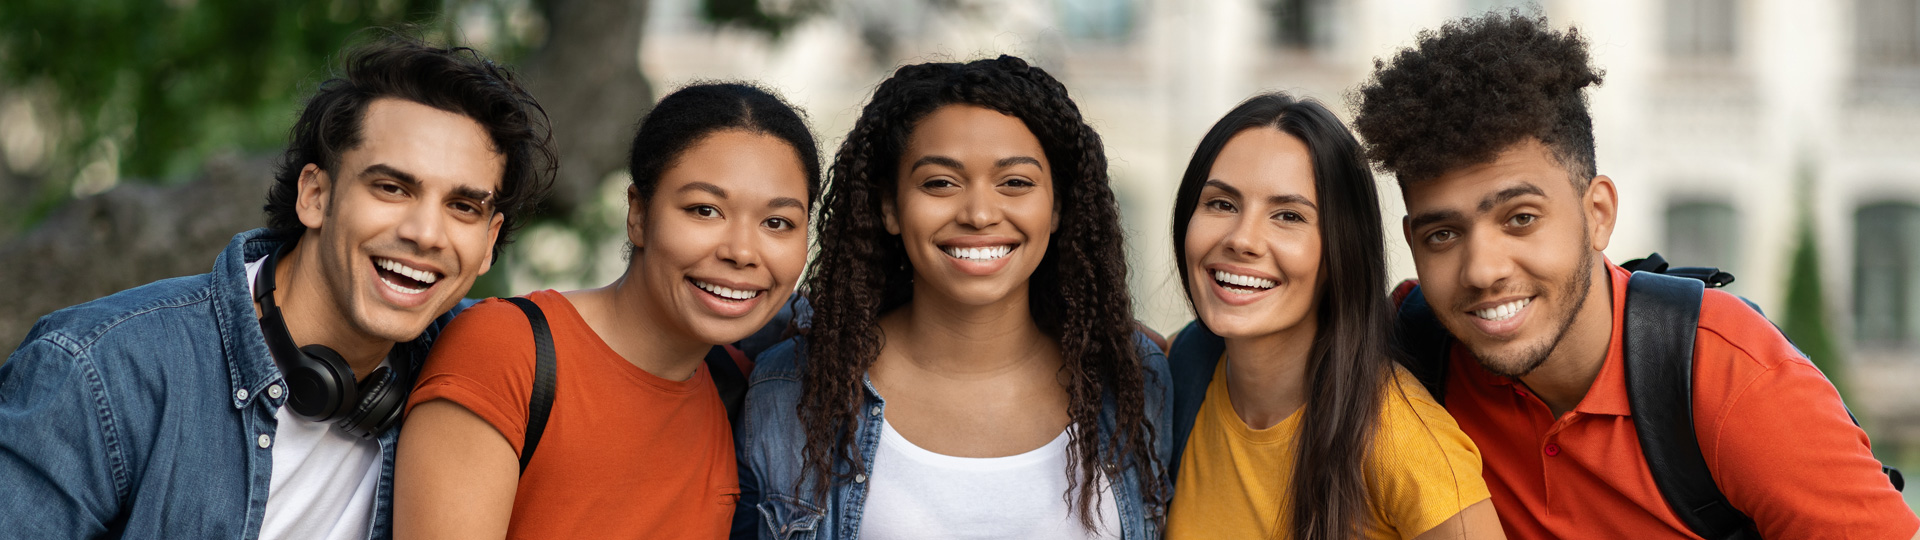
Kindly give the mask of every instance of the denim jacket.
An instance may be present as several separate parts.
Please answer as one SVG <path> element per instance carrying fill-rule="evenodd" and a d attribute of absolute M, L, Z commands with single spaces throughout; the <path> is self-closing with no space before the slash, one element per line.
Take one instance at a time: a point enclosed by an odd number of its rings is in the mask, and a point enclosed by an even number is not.
<path fill-rule="evenodd" d="M 236 235 L 207 274 L 161 280 L 43 316 L 0 369 L 0 538 L 167 538 L 250 539 L 257 538 L 267 502 L 277 412 L 287 393 L 267 389 L 282 382 L 280 372 L 269 353 L 250 296 L 245 263 L 267 255 L 285 241 L 260 228 Z M 390 538 L 393 468 L 398 429 L 377 436 L 383 460 L 370 537 Z M 418 340 L 398 345 L 392 358 L 403 388 L 410 388 L 431 339 L 451 318 L 451 313 L 438 318 Z"/>
<path fill-rule="evenodd" d="M 866 475 L 871 474 L 886 403 L 867 379 L 854 440 L 864 468 L 849 482 L 841 482 L 828 490 L 828 501 L 815 500 L 810 477 L 801 483 L 805 429 L 796 416 L 801 401 L 805 337 L 795 337 L 761 354 L 756 360 L 741 420 L 736 430 L 741 496 L 734 516 L 733 539 L 758 538 L 763 540 L 858 539 L 867 490 Z M 1170 454 L 1169 375 L 1164 354 L 1145 335 L 1135 334 L 1135 344 L 1144 354 L 1140 357 L 1147 387 L 1143 409 L 1153 432 L 1153 449 L 1157 466 L 1147 473 L 1158 475 L 1167 489 L 1161 494 L 1143 493 L 1140 475 L 1146 466 L 1126 466 L 1112 488 L 1124 540 L 1148 540 L 1161 538 L 1166 507 L 1172 489 L 1163 470 Z M 1103 441 L 1113 432 L 1115 421 L 1114 396 L 1106 395 L 1098 422 Z"/>

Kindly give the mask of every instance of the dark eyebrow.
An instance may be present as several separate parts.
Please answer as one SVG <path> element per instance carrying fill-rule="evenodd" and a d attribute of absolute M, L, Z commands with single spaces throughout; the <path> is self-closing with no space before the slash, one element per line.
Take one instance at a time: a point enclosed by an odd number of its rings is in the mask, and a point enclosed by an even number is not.
<path fill-rule="evenodd" d="M 422 184 L 416 176 L 385 164 L 374 164 L 362 171 L 360 176 L 364 178 L 378 176 L 387 177 L 406 185 L 410 188 L 417 190 L 421 188 Z M 450 191 L 454 196 L 473 200 L 491 208 L 493 192 L 468 185 L 462 184 L 453 187 Z"/>
<path fill-rule="evenodd" d="M 1424 227 L 1434 223 L 1449 221 L 1459 221 L 1464 220 L 1464 215 L 1457 211 L 1451 210 L 1436 210 L 1434 211 L 1424 212 L 1409 219 L 1409 229 L 1416 231 Z"/>
<path fill-rule="evenodd" d="M 805 206 L 800 200 L 789 197 L 779 197 L 769 201 L 768 208 L 775 208 L 790 207 L 805 210 Z"/>
<path fill-rule="evenodd" d="M 1268 201 L 1270 205 L 1295 204 L 1302 205 L 1316 211 L 1318 210 L 1317 205 L 1303 196 L 1296 194 L 1288 194 L 1284 195 L 1277 195 L 1268 197 Z"/>
<path fill-rule="evenodd" d="M 965 170 L 964 165 L 959 161 L 950 157 L 934 155 L 930 155 L 921 157 L 912 164 L 909 171 L 916 170 L 922 166 L 929 165 L 936 165 L 950 168 L 958 170 Z"/>
<path fill-rule="evenodd" d="M 683 193 L 689 191 L 699 191 L 706 192 L 723 199 L 728 198 L 727 192 L 723 189 L 716 185 L 704 182 L 692 182 L 677 190 Z"/>
<path fill-rule="evenodd" d="M 1035 158 L 1027 156 L 1015 156 L 1011 157 L 1003 158 L 995 162 L 995 167 L 1001 169 L 1007 168 L 1019 164 L 1030 164 L 1036 167 L 1040 167 L 1044 168 L 1039 161 Z"/>
<path fill-rule="evenodd" d="M 1204 186 L 1210 186 L 1225 191 L 1230 195 L 1236 198 L 1242 197 L 1242 193 L 1236 188 L 1218 179 L 1210 179 L 1205 182 Z"/>
<path fill-rule="evenodd" d="M 1478 211 L 1482 213 L 1489 212 L 1497 205 L 1525 195 L 1546 196 L 1540 188 L 1529 183 L 1523 183 L 1520 185 L 1507 188 L 1489 196 L 1481 201 L 1478 206 Z"/>

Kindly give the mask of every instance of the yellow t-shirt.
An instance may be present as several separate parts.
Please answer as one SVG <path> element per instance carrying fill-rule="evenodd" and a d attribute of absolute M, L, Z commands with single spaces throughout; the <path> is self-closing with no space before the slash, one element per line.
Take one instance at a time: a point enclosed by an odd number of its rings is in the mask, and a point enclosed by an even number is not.
<path fill-rule="evenodd" d="M 1272 538 L 1291 527 L 1291 476 L 1296 457 L 1294 442 L 1301 423 L 1299 410 L 1271 428 L 1253 430 L 1232 411 L 1226 380 L 1226 363 L 1223 357 L 1210 383 L 1185 448 L 1169 518 L 1167 539 Z M 1363 530 L 1367 539 L 1409 539 L 1430 530 L 1472 504 L 1490 498 L 1481 473 L 1481 455 L 1447 412 L 1408 371 L 1396 364 L 1393 385 L 1387 387 L 1381 408 L 1381 418 L 1364 474 L 1371 510 Z"/>

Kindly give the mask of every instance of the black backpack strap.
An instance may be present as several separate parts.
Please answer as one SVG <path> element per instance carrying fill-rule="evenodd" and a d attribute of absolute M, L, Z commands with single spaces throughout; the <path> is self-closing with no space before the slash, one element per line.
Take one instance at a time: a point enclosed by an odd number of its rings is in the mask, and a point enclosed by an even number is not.
<path fill-rule="evenodd" d="M 529 418 L 519 459 L 521 474 L 525 471 L 544 431 L 550 415 L 557 383 L 557 365 L 552 334 L 543 312 L 532 300 L 522 297 L 505 298 L 525 313 L 532 328 L 536 354 L 535 375 L 528 408 Z"/>
<path fill-rule="evenodd" d="M 737 425 L 747 388 L 747 378 L 733 354 L 725 345 L 712 347 L 705 357 L 705 362 L 725 408 L 730 425 Z"/>
<path fill-rule="evenodd" d="M 1656 486 L 1677 516 L 1693 532 L 1708 540 L 1760 538 L 1751 519 L 1728 502 L 1715 483 L 1700 449 L 1694 425 L 1691 392 L 1692 360 L 1704 285 L 1700 280 L 1636 271 L 1629 281 L 1625 305 L 1623 343 L 1629 400 L 1637 437 Z"/>
<path fill-rule="evenodd" d="M 1399 307 L 1395 327 L 1397 344 L 1408 369 L 1427 389 L 1436 402 L 1445 405 L 1446 381 L 1450 363 L 1451 336 L 1434 315 L 1419 286 L 1414 286 Z"/>
<path fill-rule="evenodd" d="M 1224 339 L 1213 333 L 1197 319 L 1175 334 L 1167 356 L 1172 383 L 1173 398 L 1171 403 L 1173 420 L 1172 454 L 1168 466 L 1169 483 L 1176 481 L 1185 445 L 1192 431 L 1199 411 L 1219 360 L 1224 351 Z"/>

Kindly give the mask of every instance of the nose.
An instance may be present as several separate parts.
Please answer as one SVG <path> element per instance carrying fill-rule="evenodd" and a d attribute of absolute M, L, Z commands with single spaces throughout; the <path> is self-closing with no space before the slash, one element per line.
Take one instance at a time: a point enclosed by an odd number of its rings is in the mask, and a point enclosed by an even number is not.
<path fill-rule="evenodd" d="M 1003 217 L 1001 197 L 990 187 L 975 187 L 966 191 L 964 202 L 957 220 L 961 224 L 976 229 L 983 229 L 999 223 Z"/>
<path fill-rule="evenodd" d="M 1463 249 L 1462 271 L 1464 284 L 1474 289 L 1485 290 L 1495 290 L 1514 273 L 1515 267 L 1510 247 L 1496 238 L 1475 238 L 1470 233 L 1463 240 Z"/>
<path fill-rule="evenodd" d="M 761 238 L 757 233 L 759 223 L 746 220 L 736 220 L 728 224 L 727 234 L 716 250 L 716 256 L 723 261 L 732 265 L 736 268 L 751 268 L 759 265 L 760 248 L 758 244 Z"/>
<path fill-rule="evenodd" d="M 400 239 L 412 244 L 422 252 L 432 252 L 447 248 L 450 244 L 450 240 L 447 236 L 448 228 L 445 222 L 447 217 L 440 207 L 422 198 L 406 210 L 406 215 L 397 228 L 396 233 Z"/>
<path fill-rule="evenodd" d="M 1261 237 L 1260 220 L 1245 218 L 1243 213 L 1242 217 L 1236 218 L 1234 225 L 1223 239 L 1221 245 L 1233 255 L 1248 259 L 1256 259 L 1264 254 L 1266 244 Z"/>

